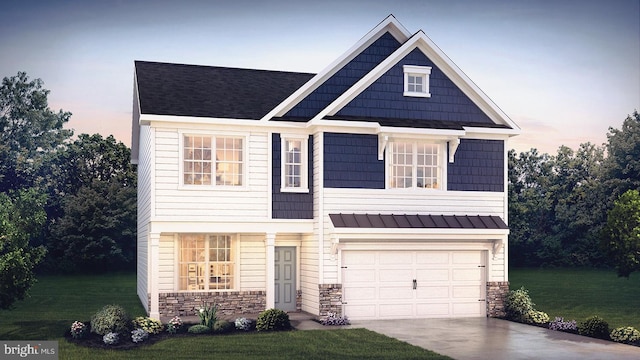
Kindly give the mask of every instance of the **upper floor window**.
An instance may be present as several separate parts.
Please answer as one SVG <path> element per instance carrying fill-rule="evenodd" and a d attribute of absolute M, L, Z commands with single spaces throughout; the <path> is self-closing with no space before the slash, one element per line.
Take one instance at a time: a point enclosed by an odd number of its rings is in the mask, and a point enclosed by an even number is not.
<path fill-rule="evenodd" d="M 234 243 L 231 235 L 181 234 L 179 240 L 179 290 L 228 290 L 234 288 L 235 280 L 235 258 Z"/>
<path fill-rule="evenodd" d="M 282 136 L 281 141 L 281 191 L 304 192 L 308 192 L 308 165 L 307 136 Z"/>
<path fill-rule="evenodd" d="M 442 154 L 441 145 L 435 143 L 415 142 L 391 142 L 388 147 L 388 180 L 390 188 L 413 188 L 442 189 L 441 152 Z"/>
<path fill-rule="evenodd" d="M 410 65 L 403 65 L 404 79 L 404 96 L 421 97 L 430 97 L 431 95 L 429 91 L 429 76 L 431 72 L 431 67 Z"/>
<path fill-rule="evenodd" d="M 183 151 L 183 184 L 188 185 L 207 185 L 236 186 L 242 186 L 244 181 L 243 177 L 244 161 L 244 138 L 240 137 L 224 136 L 198 135 L 184 135 Z"/>

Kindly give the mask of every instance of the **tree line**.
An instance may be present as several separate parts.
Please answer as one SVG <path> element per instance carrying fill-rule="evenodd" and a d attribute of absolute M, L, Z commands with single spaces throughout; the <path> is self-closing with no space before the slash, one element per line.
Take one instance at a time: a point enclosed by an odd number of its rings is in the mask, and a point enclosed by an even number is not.
<path fill-rule="evenodd" d="M 509 228 L 509 260 L 511 266 L 526 267 L 615 267 L 621 276 L 628 276 L 630 272 L 640 269 L 640 202 L 636 201 L 640 187 L 640 115 L 635 111 L 624 120 L 621 129 L 609 128 L 607 142 L 601 146 L 584 142 L 576 151 L 561 145 L 555 155 L 541 154 L 535 149 L 517 154 L 513 149 L 508 154 Z M 623 213 L 628 218 L 621 223 Z"/>
<path fill-rule="evenodd" d="M 26 73 L 20 72 L 15 76 L 4 78 L 0 87 L 0 191 L 0 309 L 10 307 L 17 300 L 22 299 L 35 280 L 35 269 L 44 272 L 96 272 L 135 269 L 136 225 L 136 171 L 130 160 L 130 149 L 112 136 L 104 137 L 98 134 L 80 134 L 74 138 L 71 130 L 63 128 L 71 116 L 71 112 L 51 110 L 48 105 L 49 90 L 45 89 L 41 79 L 30 80 Z"/>

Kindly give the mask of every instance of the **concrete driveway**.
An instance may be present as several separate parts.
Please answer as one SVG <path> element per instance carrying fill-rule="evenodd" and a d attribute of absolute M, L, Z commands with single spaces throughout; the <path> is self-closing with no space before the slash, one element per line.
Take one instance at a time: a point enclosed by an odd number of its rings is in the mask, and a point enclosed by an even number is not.
<path fill-rule="evenodd" d="M 640 359 L 640 347 L 620 344 L 537 327 L 493 318 L 462 318 L 458 319 L 385 320 L 365 321 L 352 321 L 351 327 L 362 327 L 459 360 L 484 359 L 500 360 L 527 359 L 549 359 L 613 360 Z"/>

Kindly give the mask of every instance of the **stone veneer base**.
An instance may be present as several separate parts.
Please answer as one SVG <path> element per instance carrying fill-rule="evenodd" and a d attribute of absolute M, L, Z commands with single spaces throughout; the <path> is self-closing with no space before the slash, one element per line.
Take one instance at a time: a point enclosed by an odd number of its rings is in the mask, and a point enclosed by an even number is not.
<path fill-rule="evenodd" d="M 490 317 L 505 317 L 504 305 L 506 297 L 509 291 L 509 282 L 487 282 L 486 289 L 486 294 L 487 316 Z"/>
<path fill-rule="evenodd" d="M 323 317 L 327 316 L 329 312 L 335 313 L 338 316 L 342 316 L 342 284 L 319 284 L 319 317 Z"/>
<path fill-rule="evenodd" d="M 191 316 L 196 315 L 195 311 L 201 307 L 203 303 L 214 304 L 218 305 L 218 313 L 222 315 L 247 314 L 256 314 L 265 310 L 266 304 L 266 291 L 233 291 L 231 292 L 185 292 L 163 293 L 159 293 L 159 311 L 161 317 L 186 316 Z"/>

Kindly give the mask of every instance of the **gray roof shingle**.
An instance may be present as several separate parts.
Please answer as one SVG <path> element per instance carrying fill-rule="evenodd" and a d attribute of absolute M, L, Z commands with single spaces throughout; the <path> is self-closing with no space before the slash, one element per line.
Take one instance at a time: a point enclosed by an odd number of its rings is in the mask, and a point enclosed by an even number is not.
<path fill-rule="evenodd" d="M 244 119 L 260 119 L 281 102 L 314 76 L 315 74 L 275 71 L 204 66 L 139 61 L 135 61 L 135 68 L 141 113 L 145 114 L 204 117 Z"/>

